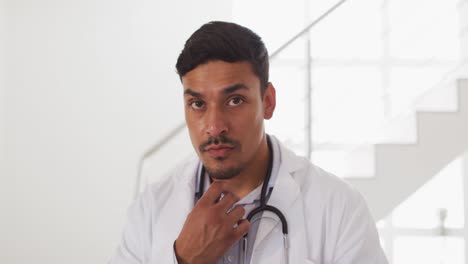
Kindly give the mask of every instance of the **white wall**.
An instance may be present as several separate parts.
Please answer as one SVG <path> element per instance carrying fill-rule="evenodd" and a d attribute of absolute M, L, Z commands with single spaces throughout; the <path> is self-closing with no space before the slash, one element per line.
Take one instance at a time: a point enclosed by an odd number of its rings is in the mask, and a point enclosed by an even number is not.
<path fill-rule="evenodd" d="M 7 182 L 5 180 L 6 176 L 5 169 L 5 126 L 5 101 L 6 103 L 5 96 L 6 60 L 6 19 L 5 15 L 6 15 L 5 7 L 6 5 L 4 0 L 0 0 L 0 217 L 3 218 L 1 213 L 5 207 L 6 198 L 5 193 L 5 186 Z M 1 226 L 3 226 L 3 220 L 4 219 L 0 220 L 0 234 L 2 234 L 3 229 Z M 0 247 L 3 243 L 4 238 L 0 235 Z M 0 253 L 0 263 L 2 259 L 3 249 Z"/>
<path fill-rule="evenodd" d="M 461 43 L 461 48 L 463 56 L 464 59 L 468 59 L 468 0 L 462 0 L 459 2 L 460 16 L 459 14 L 460 28 L 460 34 L 462 42 Z"/>
<path fill-rule="evenodd" d="M 2 179 L 4 175 L 4 167 L 5 163 L 4 158 L 5 151 L 4 142 L 5 142 L 4 138 L 4 134 L 5 128 L 4 129 L 5 117 L 5 102 L 4 98 L 5 90 L 5 80 L 6 72 L 5 63 L 6 33 L 5 0 L 0 0 L 0 185 Z"/>
<path fill-rule="evenodd" d="M 5 133 L 6 171 L 2 175 L 2 199 L 4 205 L 0 211 L 0 263 L 33 263 L 62 264 L 103 263 L 113 251 L 119 239 L 127 207 L 131 201 L 137 160 L 144 150 L 183 119 L 181 89 L 174 67 L 177 56 L 189 34 L 203 23 L 214 19 L 229 20 L 231 15 L 231 1 L 207 1 L 99 0 L 66 1 L 62 0 L 8 0 L 8 77 L 4 96 L 7 113 L 4 125 L 0 130 Z"/>

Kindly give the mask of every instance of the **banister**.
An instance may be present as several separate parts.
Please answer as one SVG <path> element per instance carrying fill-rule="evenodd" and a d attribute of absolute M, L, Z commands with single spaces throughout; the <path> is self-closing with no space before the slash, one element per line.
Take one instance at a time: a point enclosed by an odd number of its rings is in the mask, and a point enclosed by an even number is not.
<path fill-rule="evenodd" d="M 286 48 L 297 39 L 305 34 L 309 32 L 309 30 L 328 16 L 336 9 L 340 6 L 345 2 L 348 0 L 340 0 L 334 5 L 321 15 L 302 30 L 290 39 L 287 41 L 276 50 L 272 53 L 270 55 L 270 59 L 274 59 L 280 52 Z"/>
<path fill-rule="evenodd" d="M 142 170 L 144 161 L 158 151 L 172 139 L 182 132 L 186 125 L 185 122 L 181 123 L 164 136 L 162 140 L 161 140 L 145 151 L 143 155 L 139 158 L 138 163 L 138 167 L 137 178 L 135 183 L 134 198 L 138 197 L 139 192 L 142 182 L 141 175 L 142 177 Z"/>

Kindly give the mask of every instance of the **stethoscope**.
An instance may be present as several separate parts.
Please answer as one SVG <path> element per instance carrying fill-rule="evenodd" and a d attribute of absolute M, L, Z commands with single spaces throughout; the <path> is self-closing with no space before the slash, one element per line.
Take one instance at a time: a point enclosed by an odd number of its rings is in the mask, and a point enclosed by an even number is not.
<path fill-rule="evenodd" d="M 270 139 L 267 134 L 267 143 L 270 154 L 269 157 L 268 166 L 266 176 L 262 186 L 260 197 L 260 205 L 253 210 L 248 214 L 246 219 L 252 224 L 259 220 L 263 218 L 270 219 L 276 221 L 273 217 L 262 216 L 257 218 L 252 222 L 254 216 L 265 211 L 269 211 L 276 215 L 280 220 L 282 225 L 283 241 L 285 256 L 285 263 L 288 264 L 289 262 L 289 256 L 288 229 L 287 220 L 280 210 L 273 206 L 267 204 L 267 189 L 271 176 L 273 164 L 273 157 L 272 144 Z M 195 194 L 196 202 L 202 197 L 204 193 L 205 179 L 205 170 L 204 166 L 202 166 L 199 177 L 199 181 L 198 190 Z M 243 263 L 246 264 L 247 262 L 248 238 L 248 233 L 243 236 L 242 243 L 241 247 L 243 255 Z M 268 197 L 271 193 L 274 187 L 270 187 L 268 191 Z"/>

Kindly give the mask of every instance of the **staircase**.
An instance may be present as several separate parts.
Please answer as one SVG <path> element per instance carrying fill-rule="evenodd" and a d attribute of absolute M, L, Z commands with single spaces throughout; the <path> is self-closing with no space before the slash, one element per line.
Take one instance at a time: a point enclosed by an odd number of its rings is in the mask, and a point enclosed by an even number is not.
<path fill-rule="evenodd" d="M 375 219 L 381 219 L 389 213 L 399 204 L 406 199 L 446 165 L 468 149 L 468 78 L 457 81 L 458 101 L 458 110 L 454 112 L 429 112 L 425 111 L 417 112 L 416 116 L 417 142 L 413 144 L 375 144 L 375 177 L 362 179 L 354 178 L 348 179 L 365 197 Z"/>

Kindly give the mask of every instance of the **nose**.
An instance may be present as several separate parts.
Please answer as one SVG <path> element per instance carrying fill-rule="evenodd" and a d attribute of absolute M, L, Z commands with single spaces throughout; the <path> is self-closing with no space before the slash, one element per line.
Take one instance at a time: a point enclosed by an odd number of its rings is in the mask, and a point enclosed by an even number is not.
<path fill-rule="evenodd" d="M 214 137 L 218 137 L 218 136 L 226 134 L 228 131 L 228 127 L 226 117 L 222 111 L 218 109 L 211 109 L 206 112 L 205 127 L 205 131 L 209 136 Z"/>

